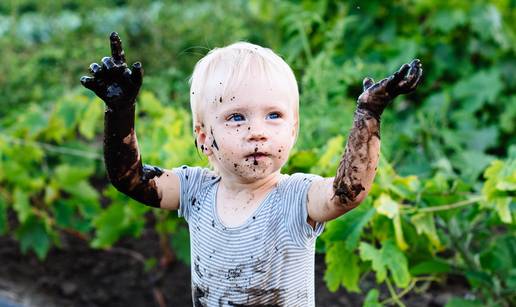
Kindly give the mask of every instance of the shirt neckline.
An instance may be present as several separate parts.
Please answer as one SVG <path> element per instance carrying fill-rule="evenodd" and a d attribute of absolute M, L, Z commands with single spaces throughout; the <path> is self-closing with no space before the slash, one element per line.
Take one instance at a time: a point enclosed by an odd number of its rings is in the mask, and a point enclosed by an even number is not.
<path fill-rule="evenodd" d="M 220 176 L 215 183 L 212 188 L 214 188 L 216 192 L 211 193 L 212 207 L 212 214 L 214 217 L 215 223 L 222 227 L 226 231 L 237 231 L 248 226 L 254 218 L 260 213 L 262 209 L 269 200 L 278 190 L 280 184 L 286 176 L 282 173 L 280 178 L 276 184 L 265 196 L 257 207 L 249 217 L 240 225 L 232 227 L 225 225 L 220 218 L 216 210 L 217 202 L 218 189 L 220 184 Z"/>

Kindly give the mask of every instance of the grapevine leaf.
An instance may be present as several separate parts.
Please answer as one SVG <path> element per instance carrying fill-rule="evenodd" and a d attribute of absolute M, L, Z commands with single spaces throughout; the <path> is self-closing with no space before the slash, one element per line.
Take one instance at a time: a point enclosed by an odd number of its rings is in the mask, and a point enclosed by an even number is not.
<path fill-rule="evenodd" d="M 29 195 L 24 191 L 18 188 L 16 188 L 14 192 L 13 198 L 14 200 L 13 208 L 16 212 L 18 217 L 18 219 L 21 223 L 25 223 L 27 220 L 32 214 L 32 208 L 29 199 Z"/>
<path fill-rule="evenodd" d="M 392 240 L 385 240 L 382 245 L 382 257 L 385 264 L 391 273 L 395 284 L 399 287 L 407 287 L 410 281 L 410 274 L 408 270 L 408 265 L 407 260 L 404 254 Z"/>
<path fill-rule="evenodd" d="M 397 215 L 398 215 L 399 211 L 398 203 L 393 200 L 388 194 L 383 193 L 375 200 L 374 205 L 378 213 L 386 216 L 392 219 Z"/>
<path fill-rule="evenodd" d="M 16 231 L 15 235 L 20 242 L 21 251 L 25 254 L 29 249 L 34 250 L 39 259 L 42 260 L 46 257 L 48 250 L 49 250 L 51 241 L 45 225 L 43 221 L 39 219 L 34 216 L 31 216 L 25 220 Z"/>
<path fill-rule="evenodd" d="M 371 265 L 373 270 L 376 272 L 376 280 L 379 284 L 384 281 L 387 274 L 385 264 L 382 258 L 382 252 L 371 245 L 365 242 L 361 242 L 359 247 L 360 255 L 361 259 L 365 261 L 371 261 L 372 263 Z"/>
<path fill-rule="evenodd" d="M 330 291 L 335 292 L 338 288 L 341 285 L 345 286 L 348 291 L 353 292 L 360 292 L 358 285 L 360 271 L 358 265 L 358 257 L 353 252 L 346 249 L 344 242 L 338 241 L 330 246 L 326 254 L 326 258 L 327 269 L 325 272 L 324 279 Z"/>
<path fill-rule="evenodd" d="M 347 213 L 336 219 L 327 223 L 325 232 L 323 233 L 321 237 L 325 242 L 332 243 L 339 240 L 344 241 L 348 250 L 354 250 L 358 244 L 359 239 L 363 229 L 370 220 L 374 216 L 375 210 L 370 204 L 370 201 L 366 199 L 361 205 Z"/>

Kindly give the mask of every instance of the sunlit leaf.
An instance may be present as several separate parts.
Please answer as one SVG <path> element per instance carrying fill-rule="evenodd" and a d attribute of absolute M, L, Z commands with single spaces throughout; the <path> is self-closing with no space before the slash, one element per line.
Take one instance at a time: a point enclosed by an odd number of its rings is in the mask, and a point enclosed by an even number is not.
<path fill-rule="evenodd" d="M 434 221 L 434 217 L 432 213 L 417 213 L 410 218 L 413 226 L 415 227 L 418 234 L 425 234 L 431 242 L 434 247 L 438 250 L 442 250 L 444 248 L 441 243 L 437 233 Z"/>

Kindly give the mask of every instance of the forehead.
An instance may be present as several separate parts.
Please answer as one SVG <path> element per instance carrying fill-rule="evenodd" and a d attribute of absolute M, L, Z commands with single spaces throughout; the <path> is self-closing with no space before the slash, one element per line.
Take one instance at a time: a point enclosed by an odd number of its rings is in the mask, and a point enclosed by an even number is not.
<path fill-rule="evenodd" d="M 219 75 L 218 79 L 216 73 L 207 85 L 205 98 L 208 102 L 208 109 L 212 111 L 218 110 L 219 111 L 238 107 L 239 108 L 250 106 L 256 107 L 258 106 L 271 107 L 275 106 L 287 110 L 295 110 L 296 103 L 285 79 L 278 75 L 268 75 L 262 74 L 250 73 L 238 79 L 230 80 Z"/>

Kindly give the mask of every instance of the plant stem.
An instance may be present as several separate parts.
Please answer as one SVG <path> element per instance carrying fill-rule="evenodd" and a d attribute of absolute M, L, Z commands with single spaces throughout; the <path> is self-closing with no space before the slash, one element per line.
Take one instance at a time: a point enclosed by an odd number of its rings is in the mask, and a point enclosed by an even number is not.
<path fill-rule="evenodd" d="M 410 213 L 424 213 L 442 211 L 450 210 L 454 209 L 473 204 L 483 199 L 483 197 L 479 195 L 477 195 L 472 198 L 464 200 L 450 204 L 442 205 L 433 207 L 423 208 L 411 208 L 403 210 L 404 211 L 413 211 Z"/>
<path fill-rule="evenodd" d="M 389 278 L 387 276 L 386 281 L 386 283 L 388 287 L 389 292 L 391 295 L 391 300 L 401 307 L 406 307 L 401 301 L 395 291 L 391 283 Z"/>

